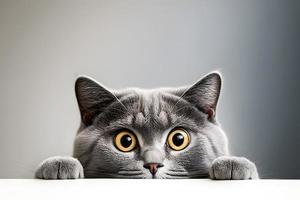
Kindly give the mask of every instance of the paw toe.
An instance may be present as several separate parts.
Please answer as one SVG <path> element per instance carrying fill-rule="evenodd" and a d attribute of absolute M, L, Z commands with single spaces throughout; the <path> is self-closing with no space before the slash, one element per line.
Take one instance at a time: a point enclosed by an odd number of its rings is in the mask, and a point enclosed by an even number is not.
<path fill-rule="evenodd" d="M 210 169 L 210 176 L 212 179 L 223 180 L 239 180 L 252 179 L 256 179 L 259 177 L 258 176 L 255 164 L 248 160 L 248 159 L 241 157 L 230 157 L 224 156 L 218 158 L 214 160 Z"/>
<path fill-rule="evenodd" d="M 83 178 L 83 170 L 82 166 L 78 160 L 74 158 L 68 157 L 51 157 L 42 162 L 38 168 L 35 174 L 36 179 L 37 178 L 44 179 L 70 179 Z"/>

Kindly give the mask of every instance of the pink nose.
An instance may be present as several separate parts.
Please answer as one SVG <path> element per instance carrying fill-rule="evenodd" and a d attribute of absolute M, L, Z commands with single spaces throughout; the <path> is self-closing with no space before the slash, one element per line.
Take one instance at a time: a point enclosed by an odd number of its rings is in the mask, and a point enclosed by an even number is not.
<path fill-rule="evenodd" d="M 157 163 L 148 163 L 150 164 L 145 164 L 144 167 L 148 169 L 149 169 L 149 170 L 153 176 L 154 175 L 155 175 L 159 167 L 163 167 L 163 164 Z"/>

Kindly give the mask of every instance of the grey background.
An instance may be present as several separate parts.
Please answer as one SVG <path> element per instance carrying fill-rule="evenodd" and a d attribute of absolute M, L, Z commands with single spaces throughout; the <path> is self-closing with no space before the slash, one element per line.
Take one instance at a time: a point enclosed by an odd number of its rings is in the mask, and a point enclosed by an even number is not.
<path fill-rule="evenodd" d="M 232 154 L 245 156 L 255 161 L 262 178 L 300 178 L 300 164 L 299 153 L 300 137 L 299 100 L 300 18 L 300 1 L 259 0 L 243 1 L 239 0 L 175 1 L 142 1 L 105 1 L 9 0 L 0 0 L 0 178 L 31 178 L 38 163 L 47 157 L 55 155 L 71 155 L 74 135 L 79 125 L 79 114 L 75 98 L 73 85 L 77 75 L 83 74 L 90 75 L 108 87 L 117 88 L 136 86 L 148 88 L 163 86 L 177 86 L 191 84 L 205 74 L 213 70 L 220 70 L 224 79 L 224 85 L 218 108 L 218 117 L 229 137 Z"/>

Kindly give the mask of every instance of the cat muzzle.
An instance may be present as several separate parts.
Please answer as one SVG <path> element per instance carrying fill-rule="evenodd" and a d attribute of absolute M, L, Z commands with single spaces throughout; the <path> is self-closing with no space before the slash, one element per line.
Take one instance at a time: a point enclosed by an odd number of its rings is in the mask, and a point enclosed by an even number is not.
<path fill-rule="evenodd" d="M 158 168 L 163 167 L 163 164 L 159 163 L 147 163 L 149 164 L 145 164 L 144 167 L 148 169 L 149 169 L 150 173 L 153 175 L 155 175 L 158 170 Z"/>

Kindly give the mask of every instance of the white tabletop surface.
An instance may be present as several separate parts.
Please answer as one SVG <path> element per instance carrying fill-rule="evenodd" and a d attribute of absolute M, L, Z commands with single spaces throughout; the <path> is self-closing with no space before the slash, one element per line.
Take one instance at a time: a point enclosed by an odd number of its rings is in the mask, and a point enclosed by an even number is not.
<path fill-rule="evenodd" d="M 281 199 L 290 200 L 294 199 L 300 200 L 300 180 L 260 180 L 238 181 L 214 181 L 203 179 L 162 180 L 149 180 L 117 179 L 90 179 L 68 180 L 48 180 L 26 179 L 0 179 L 0 199 L 72 199 L 115 199 L 124 200 L 128 199 L 133 200 L 137 199 L 141 200 L 148 199 L 154 200 L 159 199 L 165 200 L 176 199 L 190 199 L 188 200 L 197 199 L 228 199 L 232 200 L 237 199 Z"/>

